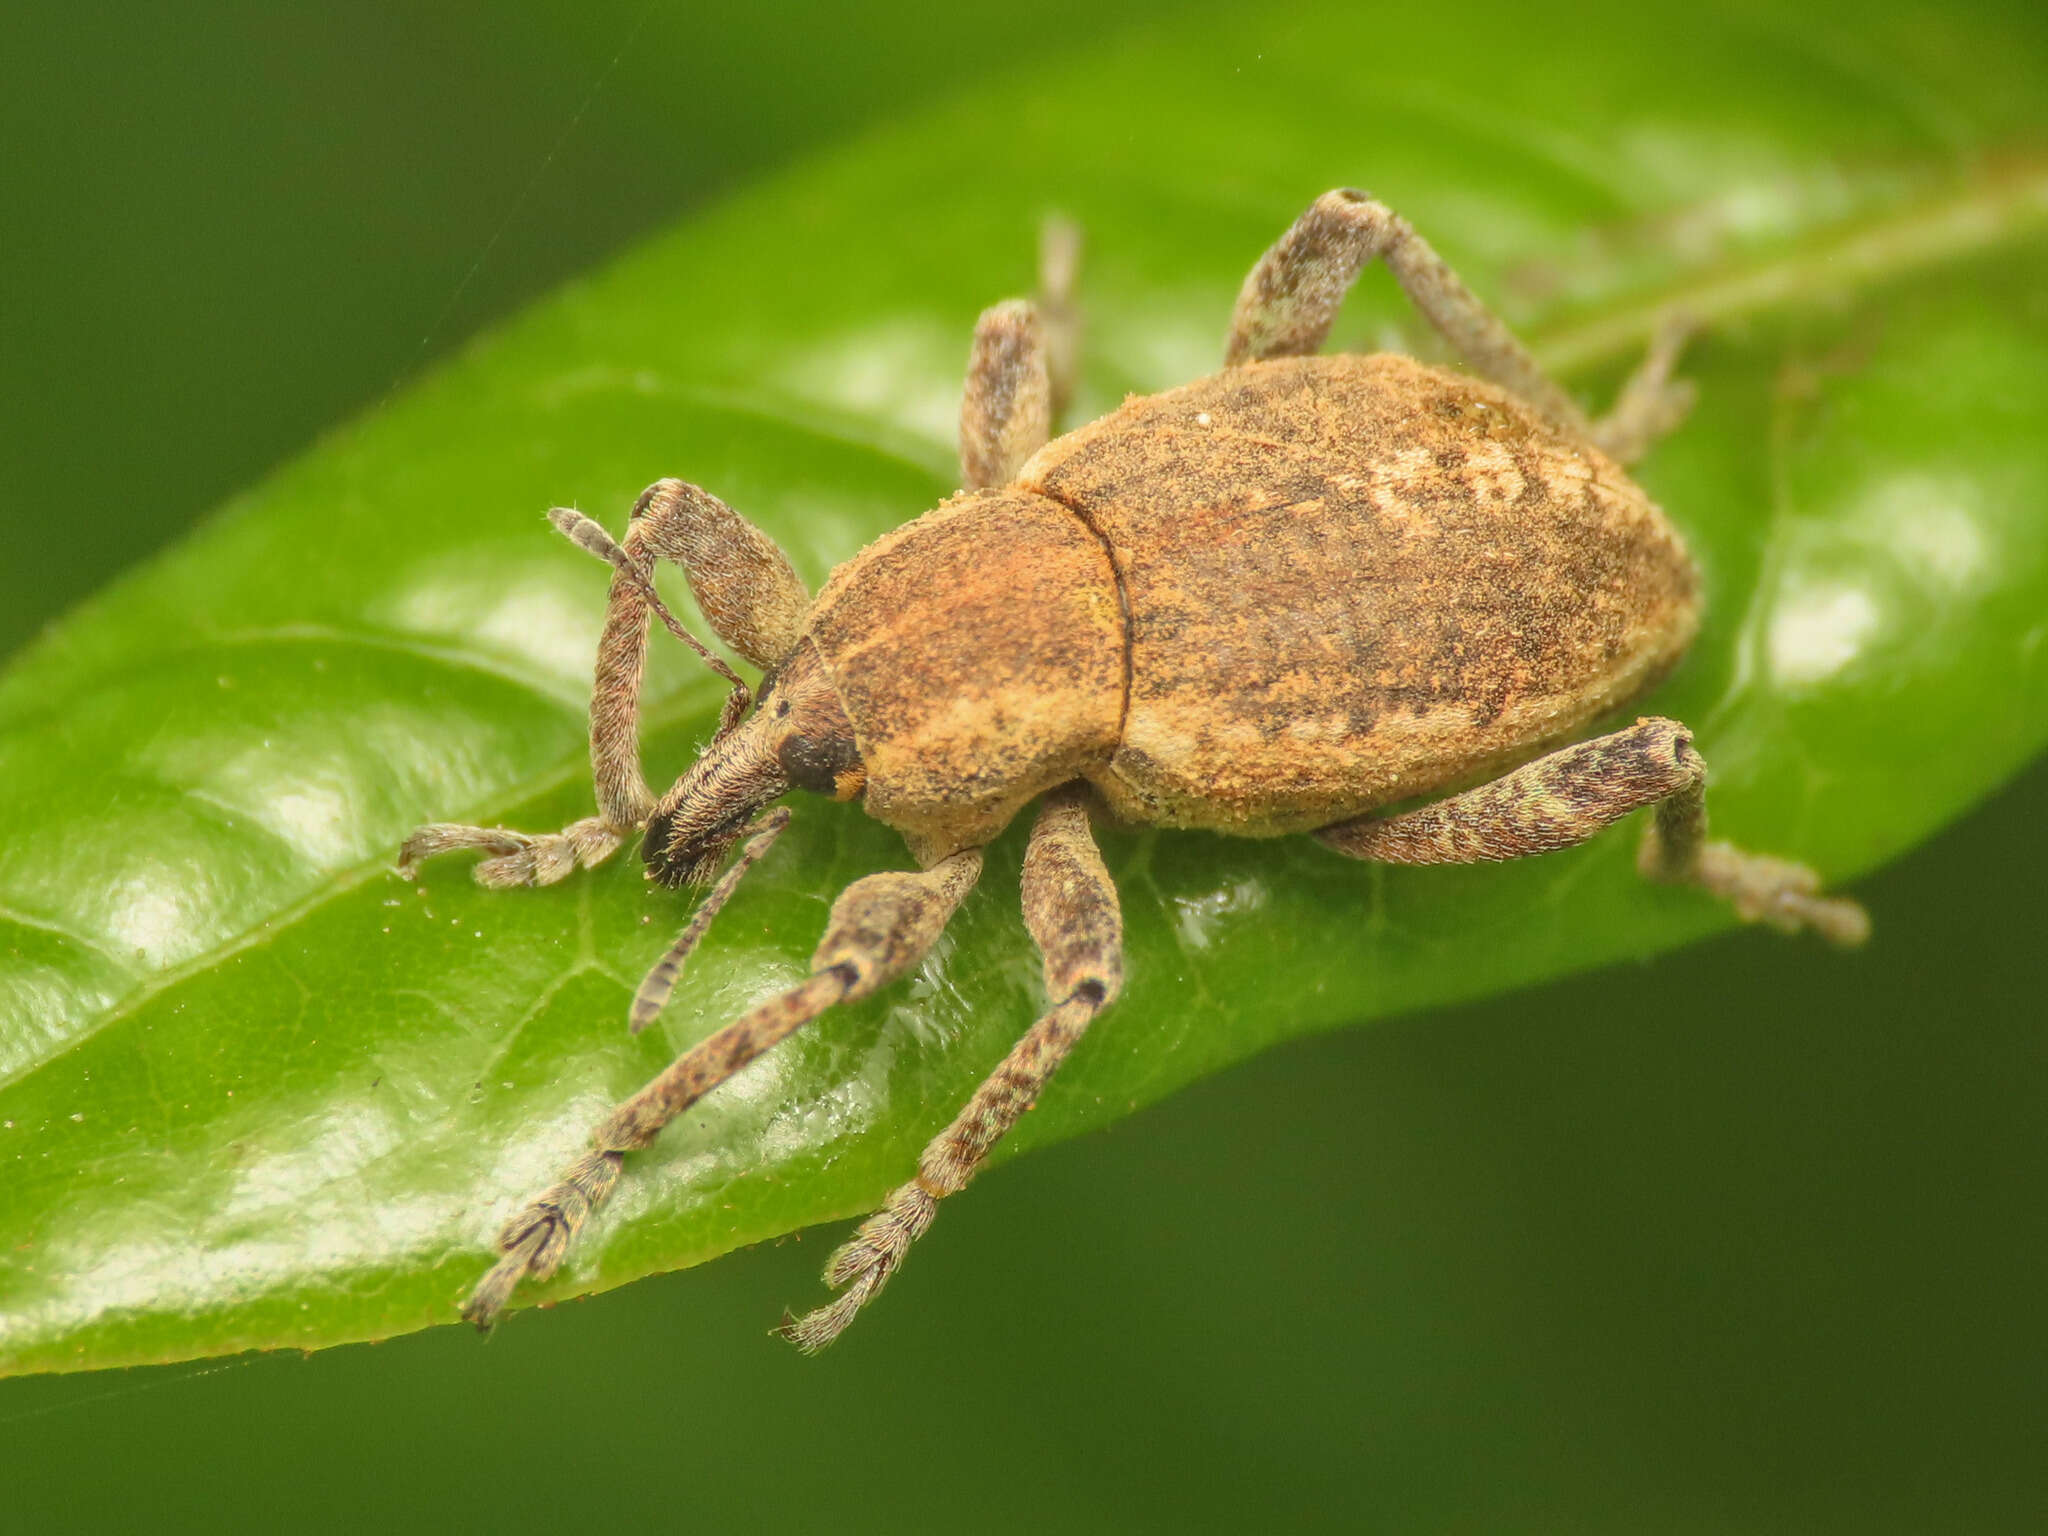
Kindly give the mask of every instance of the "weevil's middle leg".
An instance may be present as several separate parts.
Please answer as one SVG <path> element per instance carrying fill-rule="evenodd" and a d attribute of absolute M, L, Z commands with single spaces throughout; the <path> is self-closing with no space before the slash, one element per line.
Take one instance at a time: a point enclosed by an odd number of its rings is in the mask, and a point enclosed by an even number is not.
<path fill-rule="evenodd" d="M 1566 391 L 1548 376 L 1511 330 L 1470 289 L 1403 217 L 1361 191 L 1338 188 L 1319 197 L 1253 267 L 1240 291 L 1226 345 L 1226 366 L 1264 358 L 1312 354 L 1322 346 L 1343 300 L 1368 261 L 1383 259 L 1415 306 L 1479 374 L 1510 391 L 1545 416 L 1627 461 L 1681 417 L 1691 398 L 1687 387 L 1668 378 L 1684 338 L 1683 325 L 1667 325 L 1610 417 L 1595 425 Z"/>
<path fill-rule="evenodd" d="M 483 1329 L 491 1327 L 523 1277 L 547 1279 L 558 1267 L 572 1238 L 616 1184 L 626 1153 L 649 1146 L 668 1123 L 770 1048 L 835 1004 L 863 997 L 915 967 L 927 953 L 980 874 L 981 851 L 968 849 L 920 872 L 886 872 L 855 881 L 836 901 L 807 979 L 758 1005 L 684 1054 L 606 1117 L 592 1134 L 592 1149 L 569 1166 L 558 1181 L 523 1207 L 498 1234 L 502 1257 L 462 1305 L 463 1316 Z M 641 992 L 661 987 L 660 964 Z"/>
<path fill-rule="evenodd" d="M 1051 390 L 1043 328 L 1036 308 L 1026 300 L 1007 300 L 983 312 L 976 323 L 961 410 L 959 435 L 962 487 L 972 490 L 1007 484 L 1026 461 L 1050 439 Z"/>
<path fill-rule="evenodd" d="M 938 1201 L 965 1188 L 997 1143 L 1030 1107 L 1096 1015 L 1114 999 L 1123 979 L 1119 899 L 1088 828 L 1087 791 L 1077 784 L 1055 792 L 1044 801 L 1032 832 L 1024 866 L 1023 903 L 1026 922 L 1043 955 L 1046 987 L 1054 1005 L 1024 1035 L 946 1129 L 930 1142 L 921 1156 L 918 1175 L 895 1192 L 829 1260 L 824 1280 L 842 1295 L 800 1319 L 786 1319 L 781 1333 L 809 1354 L 830 1344 L 884 1285 L 934 1218 Z"/>
<path fill-rule="evenodd" d="M 1474 789 L 1395 816 L 1361 816 L 1312 834 L 1332 850 L 1357 858 L 1413 865 L 1511 860 L 1576 845 L 1630 812 L 1656 806 L 1641 849 L 1638 868 L 1650 879 L 1698 886 L 1727 901 L 1744 921 L 1765 921 L 1786 932 L 1810 928 L 1838 945 L 1853 946 L 1868 937 L 1868 916 L 1854 900 L 1820 895 L 1819 877 L 1808 867 L 1705 840 L 1705 766 L 1686 727 L 1673 720 L 1649 717 L 1622 731 L 1558 751 Z"/>
<path fill-rule="evenodd" d="M 1006 484 L 1049 439 L 1071 393 L 1079 324 L 1071 293 L 1079 249 L 1079 232 L 1069 221 L 1049 218 L 1042 231 L 1040 292 L 1036 302 L 1013 298 L 983 312 L 976 324 L 963 396 L 959 433 L 963 489 L 977 489 Z"/>

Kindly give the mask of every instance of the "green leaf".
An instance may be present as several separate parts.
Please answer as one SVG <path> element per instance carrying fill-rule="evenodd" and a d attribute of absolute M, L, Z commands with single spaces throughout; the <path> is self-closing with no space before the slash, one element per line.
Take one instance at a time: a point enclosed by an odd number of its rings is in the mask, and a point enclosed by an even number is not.
<path fill-rule="evenodd" d="M 547 532 L 538 511 L 569 502 L 618 524 L 637 489 L 664 472 L 706 483 L 781 539 L 808 580 L 946 493 L 964 339 L 981 305 L 1029 286 L 1037 218 L 1057 206 L 1088 230 L 1085 414 L 1209 370 L 1243 269 L 1318 190 L 1362 183 L 1405 212 L 1589 399 L 1612 389 L 1662 310 L 1680 304 L 1709 326 L 1689 363 L 1702 405 L 1641 476 L 1696 541 L 1712 605 L 1701 644 L 1653 705 L 1697 727 L 1723 832 L 1849 878 L 1926 836 L 2011 773 L 2048 736 L 2048 467 L 2037 439 L 2048 410 L 2048 177 L 2040 52 L 1960 16 L 1854 25 L 1698 19 L 1682 50 L 1629 28 L 1627 7 L 1567 33 L 1520 6 L 1465 7 L 1448 53 L 1431 16 L 1291 6 L 1252 58 L 1176 29 L 908 122 L 752 191 L 549 302 L 226 509 L 191 540 L 74 613 L 0 679 L 0 781 L 11 823 L 0 857 L 0 1358 L 10 1370 L 68 1369 L 384 1336 L 451 1319 L 500 1217 L 572 1155 L 601 1111 L 744 1004 L 802 972 L 832 895 L 904 851 L 855 809 L 811 802 L 717 925 L 660 1028 L 635 1042 L 622 1029 L 627 992 L 688 913 L 623 860 L 546 892 L 485 893 L 450 859 L 409 887 L 388 862 L 414 823 L 459 818 L 550 830 L 588 808 L 581 714 L 604 573 Z M 1704 898 L 1638 885 L 1622 832 L 1581 851 L 1500 869 L 1387 871 L 1334 859 L 1313 846 L 1126 832 L 1104 839 L 1129 923 L 1129 986 L 1005 1151 L 1082 1132 L 1285 1037 L 1657 951 L 1727 922 Z M 600 1289 L 873 1205 L 1035 1013 L 1037 964 L 1015 911 L 1015 828 L 936 956 L 913 981 L 820 1022 L 669 1128 L 541 1297 Z M 653 671 L 653 773 L 680 769 L 716 713 L 711 681 L 665 648 Z M 1339 344 L 1430 346 L 1379 273 L 1349 306 Z"/>

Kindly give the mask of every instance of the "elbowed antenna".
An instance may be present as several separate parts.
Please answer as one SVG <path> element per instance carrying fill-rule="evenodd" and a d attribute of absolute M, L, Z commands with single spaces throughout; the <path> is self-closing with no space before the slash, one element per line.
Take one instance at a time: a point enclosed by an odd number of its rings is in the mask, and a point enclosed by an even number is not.
<path fill-rule="evenodd" d="M 744 830 L 749 841 L 699 906 L 670 948 L 647 974 L 637 990 L 629 1012 L 629 1031 L 637 1036 L 658 1017 L 673 992 L 685 963 L 748 871 L 762 858 L 787 826 L 791 815 L 786 807 L 776 807 Z"/>
<path fill-rule="evenodd" d="M 668 609 L 655 590 L 650 574 L 637 566 L 618 543 L 601 525 L 573 508 L 556 507 L 545 514 L 556 530 L 579 548 L 606 562 L 635 585 L 641 596 L 671 634 L 691 648 L 715 674 L 727 681 L 730 689 L 714 741 L 729 733 L 752 702 L 752 692 L 744 680 L 720 657 L 694 636 Z"/>
<path fill-rule="evenodd" d="M 760 712 L 722 728 L 662 798 L 647 822 L 642 851 L 647 877 L 671 887 L 708 882 L 715 877 L 726 855 L 765 806 L 793 787 L 775 749 L 784 727 Z"/>

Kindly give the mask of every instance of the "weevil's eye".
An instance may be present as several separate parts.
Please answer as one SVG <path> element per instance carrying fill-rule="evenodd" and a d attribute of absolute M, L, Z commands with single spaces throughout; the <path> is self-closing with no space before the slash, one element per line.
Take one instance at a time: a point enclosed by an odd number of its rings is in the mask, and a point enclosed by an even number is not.
<path fill-rule="evenodd" d="M 795 731 L 783 738 L 777 749 L 777 760 L 792 786 L 840 800 L 852 800 L 865 789 L 865 769 L 849 729 L 809 734 Z"/>

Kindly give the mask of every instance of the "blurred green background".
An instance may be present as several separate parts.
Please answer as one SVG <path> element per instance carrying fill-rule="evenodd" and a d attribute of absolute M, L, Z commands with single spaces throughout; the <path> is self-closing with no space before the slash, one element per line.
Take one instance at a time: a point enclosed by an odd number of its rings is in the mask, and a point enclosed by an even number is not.
<path fill-rule="evenodd" d="M 1031 1156 L 976 1187 L 875 1314 L 832 1355 L 807 1363 L 765 1335 L 783 1301 L 813 1298 L 824 1233 L 525 1319 L 486 1346 L 458 1328 L 317 1355 L 0 1383 L 7 1508 L 24 1530 L 429 1528 L 500 1522 L 844 1531 L 1301 1528 L 1630 1531 L 2035 1530 L 2048 1523 L 2048 1329 L 2039 1306 L 2047 1072 L 2037 870 L 2048 866 L 2048 772 L 2038 767 L 1945 836 L 1860 886 L 1881 937 L 1853 959 L 1745 933 L 1648 966 L 1286 1048 L 1090 1139 Z M 341 419 L 373 404 L 495 317 L 723 189 L 874 120 L 1183 7 L 1044 4 L 1026 16 L 904 5 L 868 13 L 787 2 L 716 14 L 675 3 L 61 8 L 36 0 L 0 20 L 6 159 L 0 369 L 0 650 Z M 1243 9 L 1204 22 L 1257 33 Z"/>

